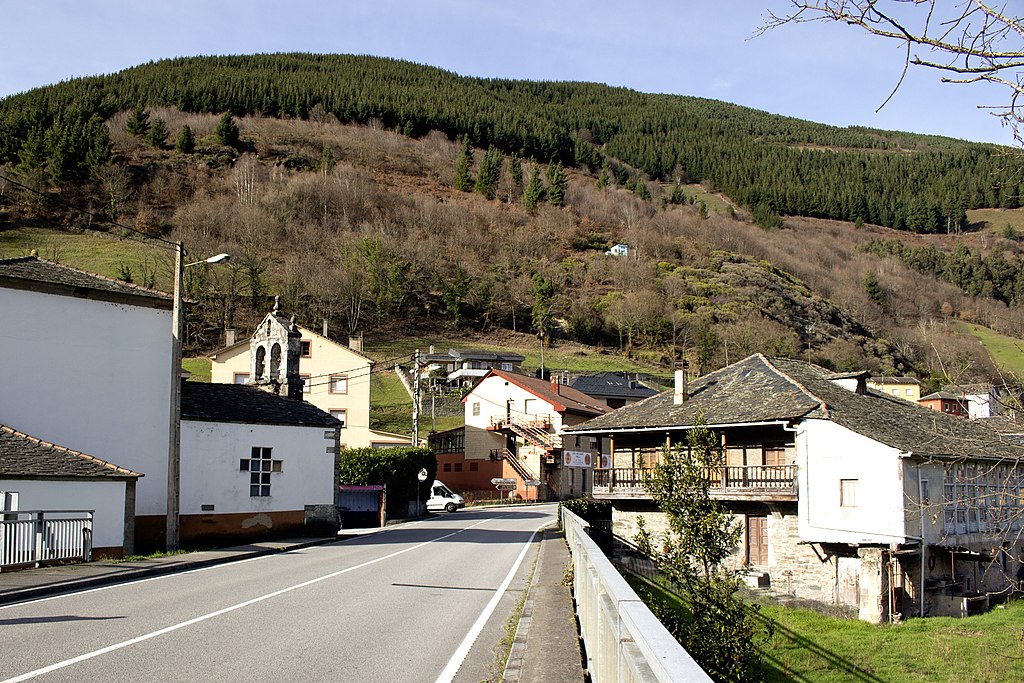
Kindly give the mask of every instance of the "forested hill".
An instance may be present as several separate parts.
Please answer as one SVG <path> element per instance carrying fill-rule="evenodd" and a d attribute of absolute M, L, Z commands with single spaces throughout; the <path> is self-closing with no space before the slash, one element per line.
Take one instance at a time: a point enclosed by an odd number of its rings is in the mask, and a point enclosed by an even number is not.
<path fill-rule="evenodd" d="M 859 128 L 838 128 L 775 115 L 717 101 L 682 96 L 654 95 L 589 83 L 535 82 L 470 78 L 427 66 L 376 57 L 337 55 L 275 54 L 250 56 L 182 58 L 147 64 L 108 76 L 77 79 L 0 100 L 0 164 L 48 165 L 53 183 L 72 181 L 109 157 L 100 123 L 115 113 L 138 106 L 169 106 L 188 112 L 304 118 L 332 114 L 343 123 L 376 121 L 413 138 L 438 129 L 453 138 L 466 136 L 476 147 L 494 146 L 506 154 L 588 167 L 595 172 L 606 166 L 623 183 L 639 171 L 656 180 L 701 181 L 755 211 L 859 221 L 921 232 L 939 232 L 962 225 L 966 208 L 1019 206 L 1019 159 L 1000 155 L 1006 148 L 936 137 Z"/>

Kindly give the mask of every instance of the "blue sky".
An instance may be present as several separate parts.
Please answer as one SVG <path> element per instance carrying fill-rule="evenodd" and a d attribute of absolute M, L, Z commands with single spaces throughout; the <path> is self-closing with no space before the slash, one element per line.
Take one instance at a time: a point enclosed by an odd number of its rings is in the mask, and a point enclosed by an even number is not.
<path fill-rule="evenodd" d="M 812 24 L 786 27 L 752 38 L 768 9 L 785 12 L 788 0 L 720 0 L 716 2 L 568 0 L 493 2 L 485 0 L 377 0 L 368 3 L 343 0 L 177 0 L 173 3 L 116 0 L 4 0 L 5 37 L 0 43 L 0 97 L 78 76 L 109 73 L 152 60 L 176 56 L 280 52 L 349 53 L 393 57 L 444 68 L 464 75 L 542 80 L 595 81 L 638 90 L 715 98 L 771 112 L 837 125 L 863 125 L 1014 145 L 1011 132 L 978 105 L 998 105 L 1006 100 L 1001 91 L 990 86 L 941 84 L 939 74 L 914 67 L 892 100 L 876 113 L 900 78 L 902 53 L 898 47 L 840 25 Z"/>

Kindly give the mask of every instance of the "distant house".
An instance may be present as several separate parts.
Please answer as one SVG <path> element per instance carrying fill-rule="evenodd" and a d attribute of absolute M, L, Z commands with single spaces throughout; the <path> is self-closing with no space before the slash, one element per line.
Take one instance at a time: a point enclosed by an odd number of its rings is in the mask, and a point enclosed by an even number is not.
<path fill-rule="evenodd" d="M 336 525 L 334 507 L 337 482 L 336 469 L 340 421 L 308 402 L 278 396 L 253 386 L 183 382 L 182 403 L 180 532 L 182 541 L 195 545 L 207 542 L 313 534 Z"/>
<path fill-rule="evenodd" d="M 592 481 L 592 469 L 600 453 L 600 441 L 589 437 L 564 439 L 562 430 L 609 411 L 601 402 L 573 388 L 561 385 L 557 377 L 547 380 L 493 368 L 462 398 L 465 407 L 464 458 L 467 467 L 487 461 L 502 461 L 503 476 L 516 480 L 518 494 L 527 499 L 553 500 L 581 495 L 589 492 Z"/>
<path fill-rule="evenodd" d="M 563 430 L 566 435 L 611 439 L 611 468 L 596 472 L 592 495 L 612 503 L 615 534 L 632 541 L 640 515 L 655 534 L 666 524 L 643 484 L 667 447 L 687 448 L 687 432 L 701 422 L 719 435 L 724 465 L 708 473 L 712 493 L 742 525 L 742 540 L 729 562 L 745 571 L 750 583 L 786 596 L 853 608 L 863 620 L 877 622 L 902 616 L 965 615 L 990 592 L 1006 591 L 1024 571 L 1024 497 L 1024 446 L 986 426 L 866 390 L 867 373 L 834 373 L 806 362 L 755 355 L 688 383 L 679 369 L 675 389 Z"/>
<path fill-rule="evenodd" d="M 276 308 L 260 322 L 251 338 L 232 344 L 211 354 L 211 382 L 243 384 L 255 382 L 262 373 L 265 383 L 281 382 L 278 376 L 281 367 L 273 368 L 273 344 L 285 344 L 292 327 L 299 336 L 298 357 L 299 377 L 302 381 L 300 392 L 303 399 L 338 419 L 342 423 L 341 444 L 346 448 L 406 446 L 411 444 L 411 437 L 370 429 L 370 379 L 374 362 L 358 350 L 334 341 L 327 336 L 326 329 L 320 334 L 298 324 Z M 259 368 L 257 354 L 261 347 L 266 356 Z"/>
<path fill-rule="evenodd" d="M 0 395 L 0 421 L 23 434 L 82 453 L 96 454 L 130 472 L 146 474 L 137 481 L 134 505 L 136 550 L 144 539 L 149 546 L 160 546 L 164 539 L 167 496 L 167 469 L 170 427 L 171 331 L 172 296 L 33 257 L 0 260 L 0 306 L 6 321 L 0 329 L 0 375 L 4 387 Z M 108 540 L 111 547 L 123 545 L 118 539 Z"/>
<path fill-rule="evenodd" d="M 984 383 L 953 384 L 942 387 L 942 393 L 957 396 L 966 404 L 967 414 L 970 419 L 988 418 L 1003 415 L 1012 417 L 1016 415 L 1019 402 L 1008 388 Z"/>
<path fill-rule="evenodd" d="M 626 244 L 620 243 L 613 246 L 605 252 L 606 255 L 620 257 L 628 256 L 629 252 L 629 246 Z"/>
<path fill-rule="evenodd" d="M 475 349 L 457 349 L 451 348 L 445 353 L 437 353 L 432 346 L 423 359 L 427 379 L 439 377 L 442 388 L 467 388 L 483 377 L 493 368 L 508 372 L 521 372 L 521 367 L 525 357 L 518 353 L 502 351 L 490 351 Z"/>
<path fill-rule="evenodd" d="M 659 392 L 643 384 L 628 373 L 604 372 L 595 374 L 573 377 L 566 382 L 567 385 L 587 395 L 600 400 L 609 408 L 616 409 L 652 396 Z"/>
<path fill-rule="evenodd" d="M 917 402 L 920 398 L 920 381 L 915 378 L 906 376 L 872 376 L 867 381 L 867 386 L 875 391 L 912 402 Z"/>
<path fill-rule="evenodd" d="M 965 417 L 969 416 L 968 403 L 962 393 L 955 393 L 950 391 L 942 390 L 923 397 L 917 401 L 920 405 L 945 414 Z"/>
<path fill-rule="evenodd" d="M 93 557 L 120 557 L 133 554 L 136 489 L 136 481 L 143 475 L 84 453 L 40 440 L 0 424 L 0 510 L 10 511 L 27 510 L 90 510 L 94 512 L 91 543 Z"/>

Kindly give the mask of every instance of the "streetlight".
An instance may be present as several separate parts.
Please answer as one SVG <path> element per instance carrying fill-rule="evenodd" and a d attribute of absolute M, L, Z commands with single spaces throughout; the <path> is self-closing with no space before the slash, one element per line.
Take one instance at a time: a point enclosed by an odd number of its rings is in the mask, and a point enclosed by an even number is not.
<path fill-rule="evenodd" d="M 179 548 L 180 516 L 180 460 L 181 376 L 183 323 L 181 312 L 183 300 L 182 289 L 182 281 L 185 268 L 203 263 L 222 263 L 230 258 L 229 254 L 222 253 L 204 260 L 186 264 L 184 262 L 185 250 L 182 242 L 178 241 L 175 245 L 175 266 L 172 313 L 172 347 L 170 401 L 170 431 L 167 476 L 166 550 L 171 553 Z"/>

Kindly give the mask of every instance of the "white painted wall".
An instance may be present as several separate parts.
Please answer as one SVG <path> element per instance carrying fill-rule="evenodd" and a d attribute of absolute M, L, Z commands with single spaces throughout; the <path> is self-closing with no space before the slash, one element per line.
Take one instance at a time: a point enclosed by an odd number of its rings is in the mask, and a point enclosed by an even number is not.
<path fill-rule="evenodd" d="M 332 431 L 321 427 L 276 426 L 182 420 L 181 500 L 180 507 L 182 515 L 260 512 L 276 512 L 303 509 L 305 505 L 333 505 L 335 501 L 334 454 L 326 452 L 327 447 L 334 445 L 334 439 L 324 439 L 325 432 Z M 271 497 L 250 497 L 250 473 L 239 469 L 240 459 L 249 459 L 254 446 L 273 448 L 272 458 L 282 460 L 282 472 L 271 474 Z M 203 504 L 216 506 L 212 513 L 201 510 Z"/>
<path fill-rule="evenodd" d="M 0 394 L 0 421 L 29 435 L 76 449 L 146 475 L 138 481 L 136 515 L 164 514 L 166 507 L 166 464 L 168 447 L 171 347 L 171 311 L 0 288 L 0 307 L 7 323 L 0 327 L 0 374 L 3 390 Z"/>
<path fill-rule="evenodd" d="M 126 482 L 119 480 L 81 480 L 71 481 L 7 479 L 0 479 L 0 490 L 19 493 L 18 510 L 94 510 L 93 547 L 124 547 L 125 490 Z"/>
<path fill-rule="evenodd" d="M 907 533 L 904 508 L 904 465 L 897 449 L 884 445 L 827 420 L 808 420 L 801 423 L 797 436 L 799 516 L 799 532 L 801 540 L 808 542 L 832 542 L 857 544 L 907 542 Z M 842 479 L 857 479 L 857 505 L 853 507 L 840 507 L 840 483 Z"/>

